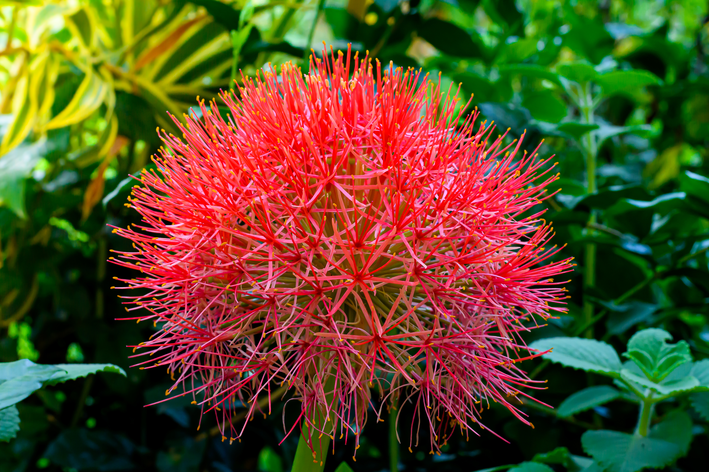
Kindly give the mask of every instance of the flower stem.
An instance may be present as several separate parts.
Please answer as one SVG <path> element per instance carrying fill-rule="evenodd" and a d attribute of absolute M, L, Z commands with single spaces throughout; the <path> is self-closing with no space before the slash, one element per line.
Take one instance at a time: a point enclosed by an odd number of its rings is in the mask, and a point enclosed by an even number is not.
<path fill-rule="evenodd" d="M 292 472 L 322 472 L 326 461 L 330 440 L 330 436 L 324 435 L 320 436 L 321 433 L 315 428 L 310 428 L 306 425 L 304 425 L 299 441 L 293 464 Z M 311 451 L 309 443 L 313 445 L 315 452 Z"/>
<path fill-rule="evenodd" d="M 587 243 L 585 249 L 585 262 L 583 283 L 584 289 L 584 300 L 583 307 L 584 323 L 589 326 L 584 335 L 588 338 L 593 338 L 593 322 L 594 308 L 593 303 L 589 300 L 587 290 L 595 286 L 596 245 L 593 243 Z M 596 176 L 597 145 L 594 133 L 591 131 L 586 134 L 583 139 L 583 147 L 585 156 L 586 166 L 587 193 L 592 194 L 597 191 Z M 591 84 L 587 83 L 583 88 L 583 96 L 581 101 L 581 106 L 582 122 L 588 124 L 594 124 L 594 112 L 592 95 L 591 90 Z M 597 220 L 596 215 L 592 209 L 588 225 L 592 227 L 596 224 Z M 595 232 L 591 229 L 589 229 L 589 236 Z"/>

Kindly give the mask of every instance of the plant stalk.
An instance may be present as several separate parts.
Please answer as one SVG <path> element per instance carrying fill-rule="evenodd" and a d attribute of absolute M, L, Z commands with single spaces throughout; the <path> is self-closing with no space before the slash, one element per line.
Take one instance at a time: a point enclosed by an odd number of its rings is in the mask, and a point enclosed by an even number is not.
<path fill-rule="evenodd" d="M 588 298 L 588 289 L 595 287 L 596 245 L 593 243 L 587 243 L 585 247 L 585 262 L 583 282 L 584 290 L 584 294 L 583 313 L 584 323 L 588 325 L 585 335 L 588 338 L 593 338 L 593 327 L 594 305 Z M 583 147 L 585 156 L 586 166 L 587 193 L 590 194 L 596 193 L 597 189 L 596 179 L 597 149 L 595 134 L 591 131 L 584 136 L 583 141 Z M 583 86 L 583 97 L 581 101 L 582 122 L 586 124 L 594 124 L 594 113 L 591 84 L 588 83 Z M 588 229 L 588 234 L 592 236 L 595 232 L 592 228 L 597 222 L 597 216 L 592 209 L 588 224 L 591 228 Z"/>
<path fill-rule="evenodd" d="M 636 433 L 637 434 L 644 437 L 648 435 L 649 430 L 654 408 L 655 403 L 652 399 L 653 394 L 651 391 L 642 401 L 640 409 L 638 423 Z"/>

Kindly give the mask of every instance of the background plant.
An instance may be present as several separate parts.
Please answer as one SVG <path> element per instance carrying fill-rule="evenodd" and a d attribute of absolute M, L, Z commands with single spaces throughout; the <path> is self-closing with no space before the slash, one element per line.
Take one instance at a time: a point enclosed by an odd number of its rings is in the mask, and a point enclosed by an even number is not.
<path fill-rule="evenodd" d="M 657 1 L 374 1 L 285 1 L 261 2 L 92 0 L 54 3 L 40 1 L 0 3 L 0 101 L 2 145 L 0 180 L 0 361 L 28 359 L 44 363 L 108 362 L 127 367 L 125 346 L 152 333 L 149 327 L 112 322 L 122 311 L 117 301 L 104 296 L 118 270 L 104 265 L 110 250 L 124 247 L 106 228 L 106 223 L 125 227 L 133 218 L 122 205 L 130 187 L 129 175 L 145 167 L 157 146 L 156 126 L 169 130 L 165 112 L 185 113 L 197 94 L 209 99 L 241 69 L 251 76 L 268 61 L 301 60 L 312 45 L 318 51 L 323 40 L 342 48 L 349 42 L 383 61 L 439 73 L 444 85 L 460 83 L 486 117 L 518 137 L 526 127 L 529 145 L 547 137 L 541 155 L 557 154 L 560 192 L 545 202 L 564 256 L 575 256 L 578 266 L 570 285 L 570 313 L 534 333 L 538 337 L 594 337 L 621 352 L 639 328 L 658 327 L 690 346 L 698 363 L 709 354 L 707 229 L 709 214 L 707 147 L 709 92 L 707 5 L 705 0 Z M 282 443 L 280 410 L 267 419 L 254 419 L 253 435 L 228 447 L 206 423 L 196 432 L 198 410 L 176 402 L 143 409 L 142 405 L 163 398 L 167 379 L 126 368 L 129 377 L 106 375 L 52 387 L 53 397 L 36 392 L 17 406 L 22 423 L 17 438 L 0 446 L 0 470 L 68 469 L 83 470 L 288 470 L 296 441 Z M 586 431 L 634 432 L 639 409 L 630 402 L 614 402 L 564 416 L 557 410 L 525 408 L 536 430 L 523 429 L 496 406 L 488 413 L 490 427 L 510 440 L 509 445 L 486 433 L 478 439 L 450 443 L 440 456 L 389 447 L 389 427 L 385 424 L 367 426 L 354 470 L 388 469 L 391 458 L 404 469 L 462 470 L 537 462 L 558 470 L 588 467 L 582 439 Z M 681 410 L 692 422 L 688 454 L 669 466 L 679 470 L 699 470 L 707 459 L 706 417 L 698 406 L 701 392 L 657 404 L 650 428 L 662 425 L 670 409 Z M 548 380 L 549 389 L 538 397 L 556 408 L 574 393 L 601 386 L 599 378 L 542 360 L 523 367 Z M 353 453 L 339 447 L 331 469 Z"/>

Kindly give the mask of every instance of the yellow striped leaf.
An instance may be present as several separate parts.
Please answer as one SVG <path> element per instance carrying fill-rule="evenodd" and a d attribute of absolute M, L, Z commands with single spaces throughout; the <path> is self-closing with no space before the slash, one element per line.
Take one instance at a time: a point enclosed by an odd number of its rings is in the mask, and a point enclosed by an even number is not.
<path fill-rule="evenodd" d="M 55 129 L 71 125 L 79 122 L 89 117 L 103 102 L 110 88 L 104 77 L 94 71 L 92 67 L 88 71 L 73 98 L 64 110 L 63 110 L 47 124 L 47 129 Z"/>

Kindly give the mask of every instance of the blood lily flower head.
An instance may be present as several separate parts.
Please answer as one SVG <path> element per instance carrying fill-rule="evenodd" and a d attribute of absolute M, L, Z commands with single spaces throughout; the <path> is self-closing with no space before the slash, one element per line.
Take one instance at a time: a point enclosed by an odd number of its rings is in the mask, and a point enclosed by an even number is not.
<path fill-rule="evenodd" d="M 369 414 L 381 416 L 383 406 L 397 399 L 412 415 L 410 446 L 417 438 L 421 427 L 429 430 L 432 451 L 458 428 L 467 435 L 480 421 L 482 407 L 496 401 L 528 424 L 517 397 L 523 387 L 540 388 L 514 363 L 540 354 L 528 351 L 521 334 L 564 308 L 565 288 L 552 278 L 571 269 L 571 262 L 554 257 L 560 248 L 545 246 L 553 230 L 541 217 L 540 201 L 548 197 L 545 187 L 558 177 L 538 155 L 521 151 L 522 141 L 495 135 L 493 123 L 474 126 L 477 110 L 467 116 L 455 93 L 444 92 L 419 71 L 388 68 L 356 54 L 324 52 L 322 59 L 311 58 L 309 75 L 290 63 L 243 82 L 235 93 L 225 92 L 221 97 L 229 112 L 223 115 L 215 102 L 200 102 L 201 116 L 174 120 L 183 138 L 161 131 L 165 145 L 154 159 L 158 170 L 144 173 L 129 202 L 142 216 L 142 224 L 115 231 L 133 242 L 135 251 L 119 253 L 113 262 L 142 272 L 122 288 L 141 289 L 125 299 L 136 320 L 153 320 L 157 329 L 150 339 L 135 346 L 143 368 L 166 368 L 180 394 L 191 395 L 202 410 L 216 417 L 223 438 L 240 438 L 244 426 L 231 421 L 237 406 L 245 419 L 271 411 L 271 400 L 286 395 L 299 405 L 299 424 L 308 423 L 330 437 L 353 436 L 356 442 Z M 328 421 L 312 421 L 319 410 Z"/>

